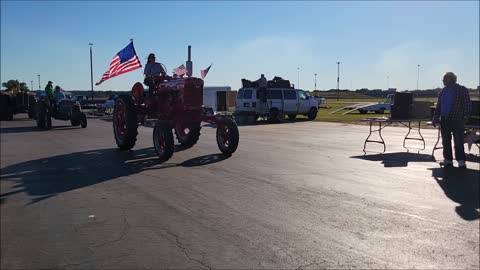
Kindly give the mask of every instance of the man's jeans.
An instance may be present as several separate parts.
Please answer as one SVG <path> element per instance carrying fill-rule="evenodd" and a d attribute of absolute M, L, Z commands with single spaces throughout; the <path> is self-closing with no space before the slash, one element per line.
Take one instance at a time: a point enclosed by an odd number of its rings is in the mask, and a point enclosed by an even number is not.
<path fill-rule="evenodd" d="M 455 120 L 441 119 L 440 124 L 442 139 L 443 149 L 443 153 L 444 159 L 452 161 L 453 160 L 451 140 L 452 140 L 452 133 L 453 135 L 455 151 L 455 157 L 457 161 L 461 160 L 465 160 L 464 141 L 464 120 Z"/>

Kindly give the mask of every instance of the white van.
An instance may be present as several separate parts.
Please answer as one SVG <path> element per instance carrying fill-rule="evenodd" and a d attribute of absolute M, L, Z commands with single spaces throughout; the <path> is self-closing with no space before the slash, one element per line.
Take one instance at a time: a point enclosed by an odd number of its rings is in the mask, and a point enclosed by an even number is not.
<path fill-rule="evenodd" d="M 255 88 L 242 88 L 238 90 L 235 115 L 244 115 L 255 116 L 255 118 L 266 116 L 272 120 L 278 120 L 280 115 L 286 115 L 293 120 L 298 114 L 308 116 L 308 120 L 314 120 L 317 115 L 319 102 L 308 96 L 303 90 L 290 88 L 268 88 L 262 92 Z"/>

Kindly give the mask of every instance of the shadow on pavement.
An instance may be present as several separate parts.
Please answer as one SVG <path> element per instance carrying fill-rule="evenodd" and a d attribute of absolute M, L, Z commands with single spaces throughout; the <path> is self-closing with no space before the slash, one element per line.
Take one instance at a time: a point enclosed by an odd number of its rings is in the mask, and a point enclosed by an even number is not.
<path fill-rule="evenodd" d="M 0 203 L 4 203 L 7 196 L 19 193 L 24 192 L 33 197 L 30 204 L 49 198 L 61 193 L 93 185 L 121 177 L 135 174 L 147 170 L 156 170 L 174 167 L 190 167 L 201 166 L 218 162 L 227 159 L 221 154 L 214 154 L 198 157 L 179 163 L 166 163 L 160 164 L 154 148 L 147 148 L 122 152 L 116 148 L 79 152 L 34 160 L 16 164 L 1 169 L 1 181 L 11 181 L 15 182 L 14 190 L 6 193 L 0 194 Z"/>
<path fill-rule="evenodd" d="M 444 192 L 447 197 L 453 201 L 461 204 L 455 208 L 456 213 L 465 220 L 475 220 L 480 218 L 480 187 L 479 170 L 452 168 L 447 169 L 443 168 L 431 168 L 432 176 Z"/>
<path fill-rule="evenodd" d="M 267 120 L 259 120 L 253 123 L 237 123 L 238 126 L 255 126 L 270 125 L 287 124 L 291 124 L 301 122 L 312 122 L 306 118 L 298 118 L 294 120 L 295 121 L 287 119 L 276 122 L 271 122 Z M 217 126 L 213 124 L 212 124 L 207 123 L 201 126 L 205 127 L 209 127 L 216 128 Z"/>
<path fill-rule="evenodd" d="M 382 164 L 384 164 L 384 167 L 407 167 L 409 162 L 433 162 L 431 155 L 414 153 L 408 152 L 398 152 L 394 153 L 389 153 L 369 155 L 353 156 L 351 158 L 361 159 L 365 160 L 374 161 L 382 161 Z"/>
<path fill-rule="evenodd" d="M 35 126 L 25 126 L 21 127 L 0 128 L 0 133 L 4 134 L 15 133 L 34 132 L 41 132 L 48 131 L 50 130 L 48 130 L 39 128 Z M 60 126 L 53 126 L 51 130 L 49 131 L 51 131 L 60 130 L 77 129 L 81 126 L 64 125 Z"/>

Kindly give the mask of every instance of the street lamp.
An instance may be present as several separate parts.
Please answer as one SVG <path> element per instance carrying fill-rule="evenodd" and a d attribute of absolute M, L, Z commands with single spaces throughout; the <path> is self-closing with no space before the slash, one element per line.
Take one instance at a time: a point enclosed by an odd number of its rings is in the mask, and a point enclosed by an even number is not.
<path fill-rule="evenodd" d="M 387 74 L 387 90 L 389 90 L 389 77 Z"/>
<path fill-rule="evenodd" d="M 341 62 L 337 62 L 337 102 L 339 99 L 339 83 L 340 79 L 339 74 L 339 66 Z"/>
<path fill-rule="evenodd" d="M 89 43 L 90 49 L 90 59 L 91 75 L 91 97 L 93 103 L 94 94 L 93 89 L 93 70 L 92 53 L 92 49 L 93 43 Z"/>
<path fill-rule="evenodd" d="M 31 80 L 31 91 L 34 91 L 33 86 L 33 80 Z"/>
<path fill-rule="evenodd" d="M 297 89 L 301 88 L 300 87 L 299 80 L 299 72 L 300 68 L 298 66 L 297 68 Z"/>
<path fill-rule="evenodd" d="M 417 90 L 419 90 L 419 70 L 421 65 L 419 63 L 417 66 Z"/>
<path fill-rule="evenodd" d="M 316 81 L 317 73 L 314 74 L 315 78 L 315 88 L 314 86 L 315 90 L 317 90 L 316 85 Z"/>
<path fill-rule="evenodd" d="M 39 90 L 41 90 L 40 77 L 40 75 L 36 75 L 38 76 Z"/>

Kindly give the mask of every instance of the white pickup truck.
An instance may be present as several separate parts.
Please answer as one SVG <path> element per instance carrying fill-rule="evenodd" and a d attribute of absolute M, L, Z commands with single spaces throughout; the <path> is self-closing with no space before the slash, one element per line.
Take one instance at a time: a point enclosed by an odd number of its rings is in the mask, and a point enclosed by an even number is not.
<path fill-rule="evenodd" d="M 370 111 L 374 112 L 378 114 L 382 114 L 386 111 L 390 111 L 391 107 L 391 105 L 393 102 L 394 94 L 390 94 L 389 96 L 388 94 L 386 101 L 375 104 L 371 104 L 355 108 L 357 109 L 359 113 L 364 114 L 365 114 Z"/>

